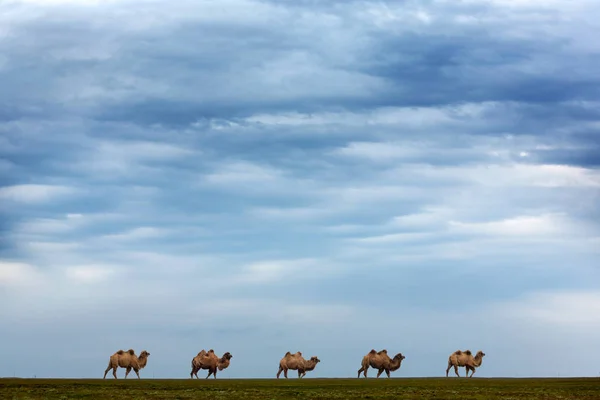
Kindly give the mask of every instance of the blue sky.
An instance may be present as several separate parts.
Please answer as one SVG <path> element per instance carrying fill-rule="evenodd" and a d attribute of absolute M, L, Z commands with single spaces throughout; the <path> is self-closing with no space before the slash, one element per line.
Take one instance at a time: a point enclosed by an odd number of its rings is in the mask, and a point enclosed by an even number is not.
<path fill-rule="evenodd" d="M 484 350 L 487 355 L 477 376 L 598 376 L 600 313 L 600 81 L 599 2 L 590 0 L 338 1 L 143 1 L 7 0 L 0 2 L 0 309 L 2 357 L 0 376 L 101 377 L 110 354 L 123 347 L 152 353 L 142 377 L 185 378 L 192 358 L 201 348 L 233 353 L 232 365 L 221 377 L 274 377 L 282 354 L 299 350 L 322 360 L 310 377 L 355 376 L 362 358 L 372 347 L 407 356 L 396 376 L 441 376 L 449 354 L 457 349 Z"/>

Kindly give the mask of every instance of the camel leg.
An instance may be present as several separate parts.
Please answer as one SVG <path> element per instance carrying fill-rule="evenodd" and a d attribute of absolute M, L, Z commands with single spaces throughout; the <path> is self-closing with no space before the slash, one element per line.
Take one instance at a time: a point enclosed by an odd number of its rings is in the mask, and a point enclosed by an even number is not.
<path fill-rule="evenodd" d="M 211 375 L 213 372 L 209 367 L 209 371 L 207 376 L 206 377 L 207 380 Z"/>
<path fill-rule="evenodd" d="M 387 375 L 387 378 L 390 378 L 390 372 L 387 368 L 385 371 Z"/>
<path fill-rule="evenodd" d="M 302 374 L 301 370 L 297 369 L 299 370 L 297 370 L 299 380 L 301 377 L 302 379 Z"/>
<path fill-rule="evenodd" d="M 134 369 L 134 371 L 136 374 L 138 379 L 141 379 L 139 373 L 139 369 Z"/>
<path fill-rule="evenodd" d="M 114 368 L 113 366 L 113 375 L 115 379 L 118 379 L 116 373 L 117 369 L 116 365 Z"/>
<path fill-rule="evenodd" d="M 452 368 L 452 365 L 449 361 L 448 366 L 446 370 L 446 377 L 448 377 L 449 370 Z"/>
<path fill-rule="evenodd" d="M 287 380 L 288 376 L 288 368 L 284 368 L 284 376 Z"/>
<path fill-rule="evenodd" d="M 110 363 L 105 371 L 103 379 L 105 379 L 107 374 L 110 369 L 112 369 L 112 365 L 111 367 Z"/>
<path fill-rule="evenodd" d="M 276 376 L 277 379 L 279 379 L 280 375 L 283 370 L 284 369 L 280 366 Z"/>
<path fill-rule="evenodd" d="M 368 367 L 364 367 L 360 366 L 362 367 L 358 370 L 358 378 L 360 378 L 361 371 L 363 374 L 364 372 L 364 377 L 367 378 L 367 371 L 369 367 L 367 366 Z"/>
<path fill-rule="evenodd" d="M 132 367 L 127 367 L 126 371 L 125 378 L 126 379 L 128 375 L 131 371 Z"/>
<path fill-rule="evenodd" d="M 216 366 L 213 372 L 213 376 L 215 380 L 217 377 L 217 372 L 218 370 Z"/>
<path fill-rule="evenodd" d="M 467 376 L 471 377 L 473 376 L 475 372 L 475 368 L 471 367 L 467 367 Z M 468 375 L 469 369 L 471 370 L 471 374 L 470 376 Z"/>
<path fill-rule="evenodd" d="M 384 369 L 382 368 L 383 369 L 379 369 L 376 377 L 379 378 L 382 373 L 383 373 Z"/>
<path fill-rule="evenodd" d="M 458 365 L 454 365 L 455 375 L 456 373 L 457 377 L 460 377 L 458 370 Z"/>

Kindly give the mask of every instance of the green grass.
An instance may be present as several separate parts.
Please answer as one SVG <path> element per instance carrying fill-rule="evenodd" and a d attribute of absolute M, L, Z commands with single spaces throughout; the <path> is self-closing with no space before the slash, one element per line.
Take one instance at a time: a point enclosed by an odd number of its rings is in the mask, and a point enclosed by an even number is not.
<path fill-rule="evenodd" d="M 276 380 L 272 379 L 258 380 L 219 379 L 215 380 L 131 380 L 38 379 L 0 379 L 0 399 L 6 399 L 152 399 L 246 399 L 250 400 L 311 399 L 475 399 L 575 399 L 581 400 L 600 398 L 600 378 L 575 378 L 551 379 L 417 378 L 381 379 L 302 379 Z"/>

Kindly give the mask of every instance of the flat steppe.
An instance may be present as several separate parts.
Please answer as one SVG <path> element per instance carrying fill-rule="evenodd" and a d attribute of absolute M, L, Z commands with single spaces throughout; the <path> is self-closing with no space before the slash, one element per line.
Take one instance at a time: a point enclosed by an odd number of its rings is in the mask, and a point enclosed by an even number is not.
<path fill-rule="evenodd" d="M 286 380 L 264 379 L 223 379 L 211 380 L 171 379 L 167 380 L 153 379 L 102 380 L 98 379 L 28 379 L 8 378 L 0 380 L 0 399 L 226 399 L 416 399 L 575 399 L 600 399 L 600 378 L 521 378 L 517 379 L 501 378 L 441 378 L 343 379 L 290 379 Z"/>

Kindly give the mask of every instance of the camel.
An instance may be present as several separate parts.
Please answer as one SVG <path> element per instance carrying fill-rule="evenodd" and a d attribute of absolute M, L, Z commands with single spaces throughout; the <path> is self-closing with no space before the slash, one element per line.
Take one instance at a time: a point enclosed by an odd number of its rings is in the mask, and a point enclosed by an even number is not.
<path fill-rule="evenodd" d="M 317 356 L 312 356 L 310 360 L 304 359 L 300 351 L 294 354 L 288 351 L 285 355 L 280 361 L 280 364 L 278 372 L 276 376 L 278 380 L 282 371 L 284 372 L 284 376 L 287 380 L 288 376 L 287 374 L 288 370 L 298 370 L 298 378 L 301 378 L 305 376 L 307 371 L 312 371 L 320 361 Z"/>
<path fill-rule="evenodd" d="M 458 367 L 466 367 L 466 376 L 471 378 L 475 372 L 475 369 L 481 365 L 485 353 L 481 350 L 473 357 L 470 350 L 463 351 L 457 350 L 449 356 L 448 362 L 448 366 L 446 372 L 446 377 L 448 377 L 449 370 L 453 367 L 457 376 L 460 377 L 458 370 Z M 471 375 L 469 376 L 469 371 L 472 371 Z"/>
<path fill-rule="evenodd" d="M 317 356 L 312 356 L 310 360 L 305 360 L 302 371 L 302 375 L 300 369 L 298 371 L 299 378 L 303 378 L 306 374 L 307 371 L 312 371 L 314 370 L 316 366 L 320 361 Z"/>
<path fill-rule="evenodd" d="M 367 371 L 369 367 L 376 369 L 378 369 L 377 378 L 385 371 L 389 379 L 390 375 L 390 371 L 395 371 L 400 368 L 402 361 L 406 358 L 400 353 L 396 354 L 393 359 L 389 357 L 385 349 L 378 352 L 376 350 L 372 349 L 368 354 L 364 356 L 361 363 L 361 367 L 358 371 L 358 378 L 360 378 L 361 371 L 363 373 L 365 378 L 367 378 Z"/>
<path fill-rule="evenodd" d="M 112 369 L 114 378 L 117 379 L 116 371 L 118 367 L 126 368 L 125 379 L 131 371 L 133 369 L 139 380 L 140 378 L 139 371 L 145 367 L 150 353 L 144 350 L 141 352 L 139 357 L 135 355 L 134 349 L 130 349 L 127 351 L 119 350 L 110 357 L 109 363 L 107 368 L 105 371 L 103 379 L 105 379 L 108 371 Z"/>
<path fill-rule="evenodd" d="M 200 351 L 197 356 L 193 359 L 191 364 L 192 368 L 190 375 L 193 380 L 194 375 L 199 379 L 197 372 L 201 369 L 205 369 L 210 370 L 206 378 L 207 380 L 212 374 L 216 380 L 217 370 L 221 371 L 226 368 L 230 365 L 230 361 L 233 356 L 228 352 L 227 352 L 220 358 L 215 354 L 213 349 L 211 349 L 207 352 L 204 350 Z"/>

